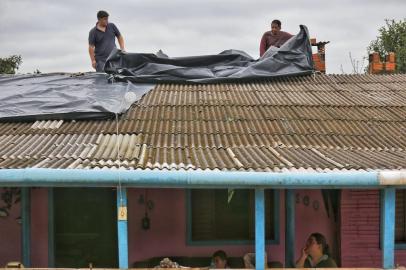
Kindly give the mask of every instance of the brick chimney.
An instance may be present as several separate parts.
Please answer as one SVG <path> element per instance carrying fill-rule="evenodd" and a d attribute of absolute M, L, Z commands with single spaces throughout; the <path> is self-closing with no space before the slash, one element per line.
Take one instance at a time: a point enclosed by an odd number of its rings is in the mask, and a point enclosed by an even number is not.
<path fill-rule="evenodd" d="M 381 63 L 380 56 L 378 52 L 374 52 L 369 55 L 369 62 L 368 73 L 371 74 L 381 74 L 394 73 L 396 68 L 395 56 L 395 52 L 390 52 L 385 58 L 385 62 Z"/>
<path fill-rule="evenodd" d="M 314 67 L 315 71 L 318 71 L 322 73 L 326 73 L 325 54 L 325 45 L 329 43 L 329 41 L 325 42 L 316 42 L 316 40 L 315 38 L 311 38 L 310 41 L 312 46 L 317 46 L 317 53 L 316 53 L 312 55 L 314 64 Z"/>

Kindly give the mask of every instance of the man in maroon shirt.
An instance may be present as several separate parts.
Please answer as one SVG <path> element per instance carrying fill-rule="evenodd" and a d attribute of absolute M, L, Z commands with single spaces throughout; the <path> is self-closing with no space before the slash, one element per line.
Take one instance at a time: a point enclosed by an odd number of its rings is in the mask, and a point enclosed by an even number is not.
<path fill-rule="evenodd" d="M 271 31 L 268 31 L 264 33 L 261 39 L 260 46 L 260 56 L 261 56 L 267 51 L 269 47 L 273 46 L 278 47 L 282 46 L 283 44 L 293 36 L 289 33 L 282 31 L 281 30 L 281 21 L 277 20 L 273 20 L 271 24 Z"/>

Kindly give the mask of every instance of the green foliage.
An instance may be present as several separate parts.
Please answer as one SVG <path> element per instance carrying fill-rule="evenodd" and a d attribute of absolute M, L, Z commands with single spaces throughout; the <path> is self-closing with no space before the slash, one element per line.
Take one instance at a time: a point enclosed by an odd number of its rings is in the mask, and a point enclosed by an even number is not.
<path fill-rule="evenodd" d="M 19 188 L 4 188 L 1 190 L 0 188 L 1 193 L 0 194 L 0 205 L 0 216 L 4 216 L 4 215 L 8 216 L 9 212 L 14 204 L 19 203 L 21 199 L 21 189 Z"/>
<path fill-rule="evenodd" d="M 370 45 L 367 48 L 368 54 L 374 51 L 378 52 L 383 59 L 389 52 L 395 52 L 396 56 L 396 71 L 402 73 L 406 73 L 406 19 L 398 21 L 392 20 L 385 20 L 386 25 L 379 29 L 379 35 L 376 40 L 371 41 Z"/>
<path fill-rule="evenodd" d="M 12 55 L 12 56 L 5 58 L 0 58 L 0 74 L 15 74 L 16 70 L 18 70 L 18 69 L 22 62 L 22 57 L 19 55 Z"/>

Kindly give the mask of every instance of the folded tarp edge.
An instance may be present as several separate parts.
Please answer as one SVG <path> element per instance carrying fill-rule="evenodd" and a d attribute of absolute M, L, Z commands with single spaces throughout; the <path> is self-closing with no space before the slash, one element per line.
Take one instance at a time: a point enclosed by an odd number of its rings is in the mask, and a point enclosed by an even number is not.
<path fill-rule="evenodd" d="M 233 82 L 254 80 L 271 79 L 279 77 L 298 76 L 311 74 L 314 71 L 313 66 L 312 51 L 307 27 L 301 24 L 299 33 L 290 39 L 284 44 L 280 48 L 272 47 L 261 57 L 255 60 L 245 52 L 237 50 L 227 50 L 215 55 L 192 56 L 186 57 L 169 57 L 161 51 L 156 54 L 136 53 L 128 53 L 115 49 L 110 55 L 105 66 L 105 72 L 111 74 L 112 78 L 117 81 L 127 81 L 149 83 L 210 83 Z"/>

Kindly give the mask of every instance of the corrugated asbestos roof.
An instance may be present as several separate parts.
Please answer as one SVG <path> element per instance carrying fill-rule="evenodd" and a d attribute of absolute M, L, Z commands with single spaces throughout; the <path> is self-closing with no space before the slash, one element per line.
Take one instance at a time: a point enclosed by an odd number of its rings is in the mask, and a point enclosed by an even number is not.
<path fill-rule="evenodd" d="M 266 82 L 234 83 L 197 85 L 159 84 L 121 117 L 117 125 L 116 120 L 98 121 L 41 121 L 26 123 L 0 123 L 0 168 L 22 168 L 31 167 L 54 168 L 127 168 L 250 170 L 258 171 L 309 170 L 325 171 L 330 170 L 406 169 L 406 75 L 317 75 L 313 76 L 279 79 Z M 116 155 L 119 149 L 120 158 Z"/>

